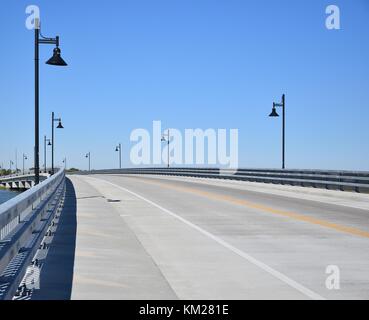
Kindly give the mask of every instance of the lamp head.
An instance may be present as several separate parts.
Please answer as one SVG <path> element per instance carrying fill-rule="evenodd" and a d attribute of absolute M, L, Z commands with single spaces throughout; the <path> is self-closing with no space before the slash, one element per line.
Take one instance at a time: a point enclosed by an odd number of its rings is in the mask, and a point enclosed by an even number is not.
<path fill-rule="evenodd" d="M 273 105 L 273 108 L 271 114 L 270 113 L 269 117 L 279 117 L 279 114 L 277 113 L 275 105 Z"/>
<path fill-rule="evenodd" d="M 62 59 L 61 55 L 61 51 L 59 47 L 56 47 L 53 51 L 53 55 L 46 63 L 46 64 L 56 66 L 67 66 L 67 63 Z"/>
<path fill-rule="evenodd" d="M 62 124 L 60 119 L 59 122 L 59 123 L 57 127 L 59 129 L 64 129 L 63 125 Z"/>
<path fill-rule="evenodd" d="M 52 146 L 51 141 L 49 141 L 48 144 L 48 146 Z"/>

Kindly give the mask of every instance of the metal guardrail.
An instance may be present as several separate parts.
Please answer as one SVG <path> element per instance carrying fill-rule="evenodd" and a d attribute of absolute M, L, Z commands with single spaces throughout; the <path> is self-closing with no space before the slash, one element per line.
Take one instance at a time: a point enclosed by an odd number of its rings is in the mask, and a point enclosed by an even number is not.
<path fill-rule="evenodd" d="M 34 180 L 35 178 L 33 174 L 26 174 L 24 175 L 20 175 L 4 176 L 0 176 L 0 183 L 3 182 L 11 181 L 28 180 Z M 50 175 L 46 174 L 40 174 L 40 178 L 41 178 L 44 180 Z"/>
<path fill-rule="evenodd" d="M 32 174 L 24 174 L 26 175 L 22 175 L 2 176 L 0 178 L 0 187 L 6 188 L 7 189 L 22 190 L 26 190 L 32 188 L 34 185 L 35 180 L 35 176 Z M 40 174 L 40 180 L 41 182 L 45 180 L 49 177 L 49 174 L 43 174 Z"/>
<path fill-rule="evenodd" d="M 5 178 L 4 177 L 0 177 L 0 186 L 3 187 L 11 189 L 27 189 L 33 187 L 35 179 L 34 175 L 21 175 L 17 176 L 9 176 Z M 42 181 L 46 180 L 48 176 L 46 175 L 40 175 L 40 181 Z"/>
<path fill-rule="evenodd" d="M 150 174 L 157 175 L 186 176 L 208 178 L 227 179 L 254 182 L 278 184 L 341 190 L 344 191 L 369 192 L 369 172 L 361 171 L 344 171 L 322 170 L 297 170 L 257 169 L 242 169 L 234 170 L 230 169 L 208 168 L 133 168 L 129 169 L 101 170 L 87 172 L 77 172 L 74 174 Z"/>
<path fill-rule="evenodd" d="M 61 204 L 65 193 L 65 172 L 61 169 L 58 173 L 36 186 L 12 199 L 0 205 L 0 300 L 12 299 L 17 289 L 40 245 L 49 227 L 54 216 Z"/>

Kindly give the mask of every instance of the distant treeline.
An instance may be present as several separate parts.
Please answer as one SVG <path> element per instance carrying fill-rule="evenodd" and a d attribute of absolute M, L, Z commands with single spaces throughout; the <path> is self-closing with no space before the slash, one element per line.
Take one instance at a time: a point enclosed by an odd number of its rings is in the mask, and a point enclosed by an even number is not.
<path fill-rule="evenodd" d="M 0 169 L 0 176 L 4 176 L 9 175 L 13 172 L 12 171 L 7 169 Z"/>

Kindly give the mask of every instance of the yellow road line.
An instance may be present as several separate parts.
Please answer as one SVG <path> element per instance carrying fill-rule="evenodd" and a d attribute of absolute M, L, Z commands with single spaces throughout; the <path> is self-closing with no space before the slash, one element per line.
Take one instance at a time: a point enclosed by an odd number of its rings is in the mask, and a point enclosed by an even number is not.
<path fill-rule="evenodd" d="M 246 200 L 238 199 L 234 197 L 216 194 L 209 192 L 186 187 L 181 187 L 170 185 L 170 186 L 164 183 L 158 182 L 149 181 L 145 178 L 145 182 L 149 184 L 158 185 L 167 189 L 176 190 L 194 194 L 198 195 L 214 200 L 220 200 L 231 203 L 250 208 L 259 210 L 273 214 L 312 224 L 317 225 L 338 231 L 348 234 L 362 237 L 369 238 L 369 232 L 355 228 L 346 226 L 315 218 L 305 215 L 297 213 L 292 212 L 284 211 L 248 201 Z"/>

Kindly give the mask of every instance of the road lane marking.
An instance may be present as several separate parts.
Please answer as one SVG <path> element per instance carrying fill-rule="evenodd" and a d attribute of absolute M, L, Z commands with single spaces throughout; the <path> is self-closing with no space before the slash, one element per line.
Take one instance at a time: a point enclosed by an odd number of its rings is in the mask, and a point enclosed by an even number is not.
<path fill-rule="evenodd" d="M 186 187 L 173 186 L 169 186 L 164 183 L 149 181 L 147 184 L 159 185 L 164 188 L 181 191 L 198 195 L 206 197 L 213 200 L 220 200 L 243 206 L 250 208 L 293 219 L 299 221 L 301 221 L 342 232 L 348 234 L 366 238 L 369 238 L 369 233 L 363 230 L 334 223 L 330 222 L 326 220 L 319 219 L 302 214 L 275 209 L 270 207 L 255 203 L 245 200 L 235 198 L 235 197 L 216 194 L 209 192 Z"/>
<path fill-rule="evenodd" d="M 87 179 L 92 179 L 104 182 L 119 189 L 128 193 L 138 198 L 155 207 L 161 211 L 169 215 L 178 220 L 212 240 L 251 263 L 263 270 L 269 274 L 293 288 L 308 297 L 315 300 L 325 300 L 325 298 L 285 275 L 253 257 L 241 250 L 237 248 L 220 238 L 187 220 L 177 214 L 142 196 L 136 193 L 118 185 L 110 182 L 106 180 L 90 177 Z"/>

